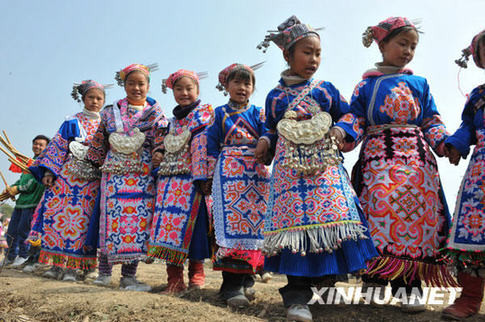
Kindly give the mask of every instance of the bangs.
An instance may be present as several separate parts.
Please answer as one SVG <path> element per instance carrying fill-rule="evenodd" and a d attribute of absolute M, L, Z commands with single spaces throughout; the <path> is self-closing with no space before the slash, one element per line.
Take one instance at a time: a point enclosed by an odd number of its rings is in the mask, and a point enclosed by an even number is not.
<path fill-rule="evenodd" d="M 227 83 L 234 79 L 244 81 L 252 81 L 253 85 L 255 85 L 255 79 L 254 74 L 245 68 L 238 68 L 232 71 L 231 71 L 227 78 Z"/>

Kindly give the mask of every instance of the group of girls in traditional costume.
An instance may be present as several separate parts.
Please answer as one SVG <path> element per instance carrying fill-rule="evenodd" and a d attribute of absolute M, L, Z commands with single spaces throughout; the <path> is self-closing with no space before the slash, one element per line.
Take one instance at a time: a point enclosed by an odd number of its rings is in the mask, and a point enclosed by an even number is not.
<path fill-rule="evenodd" d="M 477 313 L 483 296 L 485 237 L 484 179 L 481 170 L 485 138 L 484 122 L 485 86 L 479 86 L 471 94 L 463 112 L 463 124 L 453 136 L 449 135 L 441 119 L 426 80 L 405 67 L 413 58 L 419 39 L 419 28 L 405 17 L 391 17 L 367 29 L 362 38 L 366 48 L 376 41 L 383 58 L 374 68 L 366 71 L 354 91 L 349 105 L 332 83 L 312 78 L 321 63 L 320 37 L 316 30 L 292 16 L 267 35 L 259 47 L 265 50 L 273 42 L 280 48 L 289 67 L 281 73 L 279 84 L 269 92 L 264 110 L 248 101 L 255 88 L 255 67 L 234 63 L 219 73 L 219 88 L 230 94 L 228 103 L 214 109 L 199 100 L 199 79 L 204 75 L 180 69 L 163 81 L 162 89 L 171 88 L 177 104 L 170 119 L 166 118 L 155 100 L 147 96 L 151 67 L 133 64 L 120 71 L 117 79 L 126 92 L 126 98 L 116 101 L 100 112 L 105 96 L 104 87 L 91 80 L 75 86 L 74 97 L 81 94 L 85 110 L 67 119 L 51 143 L 31 169 L 34 175 L 48 187 L 37 212 L 31 235 L 40 235 L 42 240 L 41 262 L 53 266 L 48 275 L 57 276 L 66 268 L 65 279 L 70 279 L 74 269 L 91 270 L 96 264 L 96 249 L 99 248 L 99 274 L 95 284 L 110 284 L 112 264 L 122 263 L 120 287 L 130 290 L 149 290 L 150 286 L 137 281 L 135 276 L 139 260 L 161 259 L 167 263 L 168 284 L 165 293 L 180 293 L 186 289 L 182 267 L 188 259 L 189 288 L 196 289 L 204 285 L 203 259 L 212 258 L 214 270 L 222 271 L 221 298 L 234 307 L 244 307 L 255 297 L 253 274 L 264 270 L 287 275 L 287 285 L 280 289 L 289 320 L 312 321 L 312 315 L 307 304 L 312 297 L 311 287 L 323 282 L 333 283 L 337 275 L 360 274 L 366 286 L 391 284 L 394 293 L 403 287 L 409 299 L 414 288 L 421 294 L 421 283 L 436 286 L 456 285 L 445 264 L 452 262 L 458 265 L 458 281 L 464 289 L 461 297 L 443 313 L 446 317 L 461 318 Z M 452 226 L 433 152 L 455 164 L 468 154 L 472 143 L 476 146 L 461 188 Z M 485 68 L 485 31 L 481 31 L 464 52 L 461 66 L 471 54 L 478 67 Z M 351 181 L 342 164 L 342 153 L 356 148 L 361 141 L 362 147 Z M 403 301 L 403 311 L 420 311 L 425 307 L 418 303 Z M 271 176 L 267 166 L 274 160 Z"/>

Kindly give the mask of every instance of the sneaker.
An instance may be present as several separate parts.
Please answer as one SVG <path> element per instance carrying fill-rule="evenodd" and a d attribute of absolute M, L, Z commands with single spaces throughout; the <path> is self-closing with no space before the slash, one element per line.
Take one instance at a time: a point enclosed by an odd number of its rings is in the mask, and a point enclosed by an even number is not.
<path fill-rule="evenodd" d="M 32 273 L 37 270 L 40 265 L 39 263 L 32 263 L 28 264 L 21 270 L 25 273 Z"/>
<path fill-rule="evenodd" d="M 240 294 L 227 299 L 227 305 L 233 308 L 243 308 L 248 306 L 249 304 L 249 302 L 248 297 L 247 299 L 245 295 Z"/>
<path fill-rule="evenodd" d="M 77 281 L 77 275 L 75 271 L 76 270 L 69 269 L 65 271 L 63 276 L 62 281 L 70 281 L 74 282 Z"/>
<path fill-rule="evenodd" d="M 18 256 L 13 262 L 10 266 L 13 268 L 18 268 L 27 262 L 28 258 L 26 258 Z"/>
<path fill-rule="evenodd" d="M 54 266 L 42 274 L 43 277 L 48 278 L 55 279 L 59 279 L 62 273 L 62 270 L 59 268 Z"/>
<path fill-rule="evenodd" d="M 287 320 L 292 321 L 299 321 L 308 322 L 312 321 L 312 315 L 309 309 L 308 305 L 297 304 L 293 304 L 288 308 L 287 313 Z"/>
<path fill-rule="evenodd" d="M 250 287 L 245 287 L 244 290 L 244 296 L 250 301 L 254 300 L 255 298 L 256 290 L 254 288 Z"/>
<path fill-rule="evenodd" d="M 122 276 L 120 280 L 120 288 L 124 290 L 136 291 L 141 292 L 147 292 L 151 291 L 151 286 L 148 285 L 144 283 L 138 282 L 135 276 Z"/>
<path fill-rule="evenodd" d="M 111 275 L 107 275 L 99 274 L 95 280 L 94 279 L 93 284 L 102 286 L 106 286 L 110 284 L 111 282 Z"/>
<path fill-rule="evenodd" d="M 268 283 L 272 278 L 272 274 L 270 272 L 266 272 L 262 275 L 261 276 L 261 282 L 266 283 Z"/>

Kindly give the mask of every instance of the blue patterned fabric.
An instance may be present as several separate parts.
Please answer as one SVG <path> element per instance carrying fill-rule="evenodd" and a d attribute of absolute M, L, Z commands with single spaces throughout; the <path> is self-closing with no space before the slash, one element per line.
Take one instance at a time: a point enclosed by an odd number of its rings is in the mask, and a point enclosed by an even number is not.
<path fill-rule="evenodd" d="M 343 129 L 347 134 L 346 141 L 353 141 L 359 137 L 357 122 L 350 113 L 349 104 L 332 83 L 325 81 L 318 81 L 316 85 L 304 99 L 299 104 L 302 108 L 298 110 L 299 118 L 303 119 L 307 119 L 311 117 L 311 113 L 306 108 L 316 103 L 321 106 L 321 110 L 329 113 L 334 121 L 334 125 Z M 266 98 L 266 121 L 265 126 L 271 131 L 264 133 L 276 144 L 276 138 L 274 134 L 276 130 L 276 126 L 283 117 L 290 103 L 305 87 L 310 85 L 313 79 L 297 84 L 291 86 L 287 86 L 282 78 L 278 86 L 271 91 Z"/>
<path fill-rule="evenodd" d="M 216 108 L 214 121 L 207 131 L 208 157 L 217 160 L 214 173 L 213 188 L 213 213 L 216 242 L 219 247 L 243 250 L 260 250 L 263 242 L 263 230 L 264 218 L 269 190 L 269 173 L 266 167 L 256 162 L 254 155 L 254 149 L 260 136 L 266 131 L 264 124 L 264 115 L 262 109 L 253 105 L 249 105 L 235 108 L 227 104 Z"/>
<path fill-rule="evenodd" d="M 478 262 L 485 263 L 485 204 L 482 202 L 485 197 L 485 117 L 484 109 L 485 107 L 485 85 L 481 85 L 473 90 L 465 106 L 462 116 L 462 123 L 457 131 L 446 140 L 446 144 L 452 144 L 461 154 L 465 158 L 469 152 L 471 145 L 476 144 L 461 185 L 458 196 L 453 219 L 453 223 L 448 241 L 448 249 L 452 252 L 458 253 L 458 260 L 465 262 L 474 263 Z"/>
<path fill-rule="evenodd" d="M 343 165 L 328 165 L 324 170 L 320 170 L 312 174 L 304 175 L 282 165 L 287 149 L 280 136 L 276 142 L 276 151 L 270 185 L 271 189 L 265 223 L 265 249 L 268 253 L 265 262 L 265 269 L 271 271 L 289 275 L 315 277 L 331 274 L 344 274 L 367 268 L 366 261 L 378 255 L 372 243 L 360 205 Z M 310 106 L 319 106 L 321 110 L 330 114 L 334 124 L 346 132 L 346 142 L 354 142 L 359 136 L 357 119 L 350 112 L 349 105 L 332 84 L 325 81 L 315 81 L 316 85 L 293 109 L 297 114 L 297 120 L 305 120 L 312 116 Z M 279 85 L 268 94 L 266 101 L 266 123 L 268 134 L 275 133 L 277 124 L 283 117 L 290 103 L 314 81 L 310 80 L 287 87 L 282 78 Z"/>
<path fill-rule="evenodd" d="M 304 256 L 299 253 L 294 253 L 287 249 L 282 250 L 280 254 L 273 256 L 269 256 L 265 258 L 264 269 L 267 271 L 296 276 L 319 277 L 326 275 L 344 275 L 350 273 L 356 273 L 363 269 L 367 268 L 365 263 L 370 259 L 374 258 L 378 255 L 369 231 L 365 232 L 367 238 L 357 241 L 351 240 L 343 241 L 340 248 L 330 253 L 308 253 Z M 362 222 L 366 223 L 365 215 L 359 207 L 359 217 Z"/>
<path fill-rule="evenodd" d="M 38 159 L 29 169 L 36 179 L 41 182 L 46 169 L 53 173 L 56 178 L 59 174 L 63 165 L 66 161 L 69 150 L 68 149 L 68 143 L 76 138 L 80 136 L 81 131 L 79 126 L 80 124 L 76 116 L 74 116 L 64 121 L 57 133 L 46 148 L 37 159 Z"/>
<path fill-rule="evenodd" d="M 361 141 L 365 129 L 369 126 L 388 124 L 407 124 L 416 125 L 420 127 L 428 144 L 436 151 L 441 143 L 447 138 L 446 130 L 436 106 L 428 84 L 425 78 L 409 74 L 401 74 L 397 74 L 381 75 L 377 77 L 365 77 L 355 88 L 352 96 L 351 107 L 352 114 L 359 118 L 360 126 L 358 130 L 359 136 L 357 141 Z M 441 155 L 441 151 L 437 152 Z"/>

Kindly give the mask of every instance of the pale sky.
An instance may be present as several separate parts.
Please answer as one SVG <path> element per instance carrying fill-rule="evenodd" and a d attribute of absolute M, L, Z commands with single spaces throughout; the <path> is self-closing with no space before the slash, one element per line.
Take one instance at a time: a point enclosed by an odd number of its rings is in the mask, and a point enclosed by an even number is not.
<path fill-rule="evenodd" d="M 0 50 L 0 104 L 1 108 L 0 129 L 6 131 L 17 148 L 25 154 L 31 155 L 31 140 L 36 134 L 54 135 L 66 116 L 74 114 L 82 109 L 81 105 L 73 101 L 70 95 L 73 83 L 86 79 L 94 79 L 102 83 L 115 83 L 113 76 L 116 71 L 132 63 L 159 63 L 160 69 L 152 74 L 150 96 L 158 100 L 168 117 L 175 104 L 171 91 L 166 96 L 160 92 L 161 79 L 180 68 L 209 72 L 209 77 L 201 81 L 201 100 L 216 107 L 225 103 L 228 99 L 215 89 L 218 72 L 231 63 L 238 62 L 250 65 L 266 60 L 265 65 L 256 72 L 256 91 L 250 101 L 262 107 L 267 93 L 276 85 L 285 64 L 280 50 L 272 44 L 265 55 L 255 48 L 269 30 L 274 30 L 280 23 L 293 14 L 314 27 L 326 27 L 321 31 L 323 62 L 314 77 L 332 82 L 348 100 L 364 71 L 381 59 L 377 46 L 363 47 L 361 37 L 367 26 L 373 25 L 390 16 L 403 16 L 413 19 L 421 19 L 422 34 L 414 59 L 408 66 L 418 75 L 426 77 L 439 110 L 449 130 L 453 133 L 459 125 L 465 99 L 458 89 L 458 67 L 454 62 L 476 33 L 485 28 L 484 18 L 485 0 L 412 0 L 393 2 L 387 0 L 339 1 L 318 0 L 312 1 L 262 0 L 230 1 L 124 1 L 21 0 L 17 1 L 0 0 L 0 35 L 3 43 Z M 468 161 L 462 160 L 459 167 L 450 166 L 446 159 L 439 159 L 438 163 L 449 207 L 453 210 L 458 189 Z M 470 62 L 468 69 L 461 71 L 461 89 L 466 93 L 485 81 L 485 73 Z M 19 176 L 9 172 L 7 158 L 0 154 L 0 169 L 12 184 Z M 124 97 L 124 91 L 117 85 L 107 93 L 107 104 Z M 345 165 L 350 172 L 360 148 L 346 154 Z"/>

